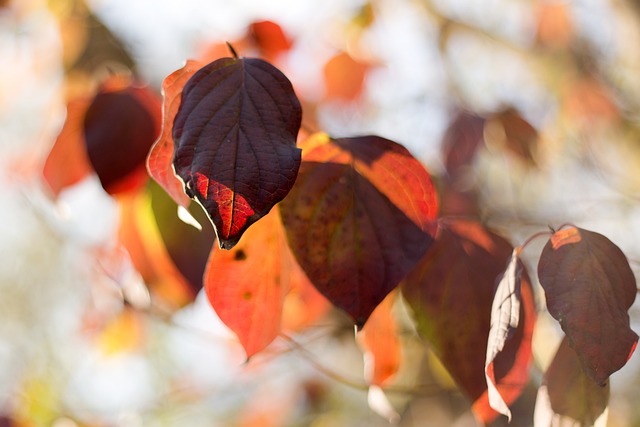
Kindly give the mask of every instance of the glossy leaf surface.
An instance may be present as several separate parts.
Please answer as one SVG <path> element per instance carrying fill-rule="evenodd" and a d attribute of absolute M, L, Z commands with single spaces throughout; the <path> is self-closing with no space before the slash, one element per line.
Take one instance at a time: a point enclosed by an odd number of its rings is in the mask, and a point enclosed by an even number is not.
<path fill-rule="evenodd" d="M 231 249 L 248 227 L 267 213 L 274 205 L 285 197 L 295 182 L 300 163 L 300 151 L 296 146 L 296 139 L 301 121 L 301 107 L 289 81 L 278 69 L 261 59 L 223 58 L 204 66 L 190 78 L 183 90 L 181 104 L 173 125 L 173 137 L 175 144 L 174 168 L 185 184 L 185 191 L 203 206 L 215 227 L 221 249 Z"/>
<path fill-rule="evenodd" d="M 493 298 L 497 283 L 512 253 L 512 247 L 508 242 L 475 222 L 459 220 L 444 220 L 440 222 L 435 242 L 420 262 L 403 283 L 402 291 L 415 316 L 418 331 L 429 343 L 451 375 L 473 404 L 472 408 L 477 417 L 485 423 L 494 419 L 499 414 L 490 407 L 484 370 L 485 364 L 482 355 L 486 355 Z M 528 277 L 523 270 L 521 282 L 520 322 L 516 330 L 493 361 L 493 374 L 496 386 L 505 403 L 509 405 L 515 401 L 528 381 L 531 358 L 531 339 L 536 316 L 532 291 Z"/>
<path fill-rule="evenodd" d="M 291 248 L 301 266 L 315 287 L 335 305 L 348 313 L 358 327 L 362 327 L 374 309 L 413 267 L 432 242 L 433 221 L 437 213 L 437 198 L 429 175 L 422 165 L 403 147 L 396 143 L 376 136 L 339 139 L 333 140 L 323 134 L 315 134 L 305 145 L 305 156 L 297 182 L 289 195 L 281 204 L 281 213 Z"/>
<path fill-rule="evenodd" d="M 625 256 L 619 248 L 603 235 L 575 227 L 558 230 L 545 245 L 538 264 L 538 275 L 545 292 L 549 313 L 557 320 L 568 337 L 571 347 L 576 351 L 586 373 L 597 383 L 604 384 L 611 374 L 624 366 L 636 347 L 638 336 L 631 330 L 628 312 L 636 297 L 636 281 Z"/>
<path fill-rule="evenodd" d="M 275 209 L 247 232 L 247 238 L 228 251 L 213 250 L 210 256 L 204 278 L 206 294 L 212 306 L 220 318 L 238 337 L 249 358 L 263 349 L 273 341 L 280 332 L 284 297 L 293 286 L 300 287 L 305 284 L 295 282 L 306 280 L 288 248 L 277 209 Z"/>
<path fill-rule="evenodd" d="M 190 60 L 180 69 L 175 71 L 164 79 L 162 86 L 163 100 L 162 112 L 163 116 L 161 135 L 150 150 L 147 160 L 147 168 L 149 173 L 172 198 L 177 204 L 185 207 L 189 205 L 190 200 L 184 191 L 182 181 L 175 175 L 173 167 L 174 145 L 172 134 L 174 120 L 181 103 L 181 96 L 184 86 L 188 80 L 203 64 L 197 61 Z"/>

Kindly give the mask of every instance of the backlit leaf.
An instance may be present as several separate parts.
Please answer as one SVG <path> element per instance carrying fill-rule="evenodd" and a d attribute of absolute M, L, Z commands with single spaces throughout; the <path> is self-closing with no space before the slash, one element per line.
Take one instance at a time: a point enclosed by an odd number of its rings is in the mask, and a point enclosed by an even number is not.
<path fill-rule="evenodd" d="M 375 136 L 338 139 L 333 140 L 323 134 L 315 134 L 305 145 L 305 156 L 296 185 L 281 205 L 281 214 L 291 248 L 301 266 L 315 287 L 335 305 L 348 313 L 358 327 L 362 327 L 374 309 L 413 267 L 433 241 L 434 219 L 437 213 L 437 197 L 428 172 L 405 148 L 394 142 Z"/>
<path fill-rule="evenodd" d="M 258 46 L 263 57 L 271 59 L 275 59 L 280 54 L 289 50 L 293 44 L 284 32 L 280 25 L 272 21 L 255 21 L 249 27 L 249 34 L 253 42 Z"/>
<path fill-rule="evenodd" d="M 299 169 L 301 152 L 296 146 L 296 139 L 301 121 L 301 108 L 290 82 L 279 70 L 263 60 L 252 58 L 222 58 L 205 66 L 193 75 L 184 87 L 181 104 L 172 127 L 175 146 L 174 164 L 176 172 L 183 180 L 187 194 L 195 198 L 205 209 L 215 227 L 221 249 L 230 249 L 235 245 L 248 227 L 267 213 L 274 205 L 285 197 L 294 183 Z"/>
<path fill-rule="evenodd" d="M 587 426 L 606 426 L 606 410 L 608 405 L 610 390 L 609 385 L 600 386 L 586 375 L 575 352 L 571 347 L 567 338 L 565 337 L 544 376 L 543 384 L 539 391 L 534 416 L 534 423 L 535 427 Z"/>
<path fill-rule="evenodd" d="M 284 296 L 294 286 L 304 286 L 296 281 L 307 280 L 296 263 L 287 245 L 278 212 L 277 207 L 247 232 L 247 238 L 228 251 L 212 250 L 205 274 L 205 291 L 212 306 L 220 318 L 238 337 L 248 357 L 262 350 L 276 338 L 280 331 Z"/>
<path fill-rule="evenodd" d="M 365 369 L 365 379 L 372 385 L 381 386 L 396 374 L 400 365 L 400 342 L 397 329 L 396 321 L 393 315 L 392 309 L 398 293 L 394 291 L 385 298 L 372 313 L 364 327 L 358 334 L 359 342 L 364 351 Z"/>
<path fill-rule="evenodd" d="M 507 268 L 499 282 L 494 296 L 491 311 L 491 319 L 485 365 L 485 375 L 487 382 L 489 403 L 492 408 L 511 419 L 511 413 L 506 403 L 497 388 L 494 366 L 494 362 L 498 355 L 504 348 L 507 341 L 517 329 L 520 316 L 520 281 L 521 267 L 518 257 L 518 250 L 515 249 L 509 262 Z"/>
<path fill-rule="evenodd" d="M 324 66 L 324 76 L 326 91 L 326 97 L 330 99 L 353 100 L 357 98 L 362 92 L 367 72 L 370 66 L 369 64 L 359 61 L 353 58 L 346 52 L 340 52 L 331 58 Z"/>
<path fill-rule="evenodd" d="M 604 384 L 612 373 L 624 366 L 637 346 L 638 335 L 631 330 L 628 312 L 636 297 L 636 281 L 625 256 L 619 248 L 603 235 L 575 227 L 558 230 L 545 245 L 538 264 L 538 275 L 546 296 L 546 301 L 549 312 L 559 323 L 569 339 L 569 343 L 576 352 L 587 375 L 599 384 Z"/>
<path fill-rule="evenodd" d="M 189 60 L 184 67 L 174 72 L 165 78 L 162 85 L 163 99 L 162 113 L 163 117 L 161 135 L 151 148 L 147 160 L 147 168 L 149 173 L 174 200 L 180 206 L 187 207 L 190 201 L 189 197 L 185 194 L 182 181 L 176 176 L 173 167 L 174 143 L 172 135 L 173 129 L 173 123 L 181 103 L 181 95 L 185 84 L 192 75 L 204 65 L 197 61 Z"/>
<path fill-rule="evenodd" d="M 161 106 L 159 98 L 150 88 L 136 85 L 117 77 L 112 77 L 105 82 L 87 109 L 83 122 L 85 143 L 89 159 L 105 190 L 112 194 L 140 187 L 145 183 L 148 177 L 145 168 L 145 161 L 150 148 L 160 133 L 161 121 Z"/>
<path fill-rule="evenodd" d="M 452 219 L 440 222 L 435 242 L 417 266 L 408 276 L 403 283 L 402 291 L 415 316 L 418 332 L 426 339 L 458 385 L 471 400 L 474 413 L 484 424 L 494 419 L 499 414 L 490 407 L 482 355 L 486 354 L 490 325 L 491 311 L 496 285 L 512 253 L 512 247 L 508 242 L 475 222 Z M 496 386 L 505 403 L 509 405 L 517 399 L 528 381 L 531 358 L 531 339 L 536 315 L 531 285 L 524 269 L 521 278 L 520 324 L 493 361 L 493 372 Z"/>
<path fill-rule="evenodd" d="M 150 192 L 146 191 L 132 194 L 128 197 L 122 197 L 119 204 L 121 209 L 119 233 L 119 240 L 127 250 L 136 269 L 142 276 L 150 291 L 154 301 L 169 311 L 174 311 L 193 301 L 201 285 L 201 278 L 195 283 L 186 279 L 173 260 L 162 237 L 168 230 L 160 231 Z M 195 233 L 192 227 L 182 223 L 172 214 L 175 222 L 171 228 L 186 229 L 191 233 Z M 190 266 L 193 270 L 198 263 L 198 259 L 194 257 Z M 156 195 L 161 192 L 157 190 Z"/>
<path fill-rule="evenodd" d="M 69 102 L 67 106 L 67 115 L 64 125 L 53 146 L 46 160 L 43 171 L 45 181 L 53 193 L 57 195 L 65 188 L 78 182 L 92 172 L 93 168 L 89 161 L 84 142 L 82 123 L 87 109 L 90 103 L 90 99 L 78 98 Z"/>

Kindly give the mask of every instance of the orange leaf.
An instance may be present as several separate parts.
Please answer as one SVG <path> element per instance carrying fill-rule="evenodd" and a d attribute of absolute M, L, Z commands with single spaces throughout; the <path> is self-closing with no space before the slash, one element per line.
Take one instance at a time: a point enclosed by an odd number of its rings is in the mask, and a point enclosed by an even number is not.
<path fill-rule="evenodd" d="M 161 301 L 163 306 L 172 310 L 177 309 L 193 301 L 197 290 L 185 278 L 177 268 L 166 248 L 161 235 L 152 209 L 150 196 L 149 192 L 143 192 L 127 197 L 119 198 L 121 211 L 119 235 L 120 241 L 127 250 L 136 269 L 142 276 L 148 286 L 154 298 Z M 190 227 L 184 224 L 179 224 L 183 227 Z"/>
<path fill-rule="evenodd" d="M 635 300 L 637 291 L 635 277 L 623 252 L 604 235 L 574 227 L 557 231 L 547 243 L 541 255 L 538 266 L 539 280 L 545 292 L 549 313 L 558 321 L 569 339 L 569 343 L 576 352 L 587 375 L 600 384 L 604 384 L 611 374 L 625 365 L 637 345 L 638 335 L 631 330 L 628 310 Z"/>
<path fill-rule="evenodd" d="M 324 66 L 324 76 L 326 91 L 325 97 L 331 99 L 353 100 L 359 97 L 363 89 L 365 78 L 370 65 L 353 59 L 347 52 L 340 52 L 330 59 Z"/>
<path fill-rule="evenodd" d="M 292 43 L 282 29 L 281 26 L 274 22 L 266 20 L 268 21 L 259 21 L 252 23 L 249 27 L 249 33 L 254 42 L 259 48 L 263 56 L 268 59 L 274 59 L 280 54 L 287 51 L 291 48 Z"/>
<path fill-rule="evenodd" d="M 180 206 L 187 207 L 190 202 L 189 197 L 185 194 L 182 181 L 175 175 L 172 163 L 174 155 L 173 124 L 175 117 L 181 104 L 181 97 L 184 86 L 189 79 L 203 64 L 193 60 L 188 60 L 184 67 L 172 73 L 164 79 L 162 89 L 164 98 L 162 107 L 163 113 L 162 128 L 160 136 L 151 148 L 147 160 L 147 168 L 149 173 Z"/>
<path fill-rule="evenodd" d="M 304 280 L 288 248 L 277 209 L 275 208 L 252 228 L 247 231 L 247 238 L 228 251 L 213 251 L 209 259 L 204 280 L 205 290 L 210 303 L 222 321 L 237 335 L 249 358 L 265 348 L 276 338 L 280 331 L 284 296 L 294 286 L 302 286 L 294 281 Z"/>
<path fill-rule="evenodd" d="M 537 2 L 537 39 L 542 45 L 558 49 L 563 48 L 567 48 L 573 40 L 575 30 L 573 21 L 571 17 L 571 4 L 564 1 L 553 1 L 543 0 Z"/>
<path fill-rule="evenodd" d="M 82 127 L 85 114 L 90 103 L 90 99 L 79 98 L 69 102 L 67 106 L 67 115 L 64 125 L 49 154 L 44 165 L 43 176 L 49 187 L 56 196 L 65 188 L 78 182 L 92 172 L 93 168 L 89 161 L 84 142 L 84 136 Z"/>
<path fill-rule="evenodd" d="M 438 206 L 436 194 L 428 172 L 404 147 L 392 141 L 375 136 L 338 139 L 333 140 L 323 134 L 316 134 L 304 145 L 305 155 L 297 181 L 289 195 L 281 204 L 281 212 L 289 243 L 296 258 L 315 287 L 335 305 L 346 311 L 360 329 L 375 308 L 412 268 L 432 242 L 433 224 Z"/>
<path fill-rule="evenodd" d="M 308 279 L 300 267 L 295 263 L 295 259 L 291 259 L 295 264 L 295 268 L 291 271 L 292 277 L 291 284 L 292 286 L 284 301 L 282 324 L 282 329 L 290 331 L 300 331 L 312 325 L 322 318 L 328 312 L 331 307 L 330 302 L 320 293 L 315 288 Z"/>
<path fill-rule="evenodd" d="M 365 354 L 365 377 L 370 384 L 381 386 L 396 374 L 400 365 L 400 343 L 395 319 L 392 310 L 398 293 L 394 291 L 388 295 L 373 312 L 364 327 L 358 334 L 360 344 Z"/>
<path fill-rule="evenodd" d="M 402 292 L 414 313 L 419 333 L 431 343 L 433 349 L 459 386 L 471 398 L 473 412 L 484 424 L 492 421 L 499 414 L 490 407 L 482 355 L 486 355 L 490 326 L 491 310 L 496 284 L 512 254 L 512 247 L 508 242 L 475 222 L 459 220 L 447 220 L 440 223 L 435 242 L 417 266 L 403 282 Z M 531 358 L 531 340 L 536 314 L 531 286 L 524 269 L 521 278 L 521 301 L 519 325 L 500 353 L 494 358 L 492 374 L 498 391 L 508 406 L 515 401 L 528 381 Z"/>

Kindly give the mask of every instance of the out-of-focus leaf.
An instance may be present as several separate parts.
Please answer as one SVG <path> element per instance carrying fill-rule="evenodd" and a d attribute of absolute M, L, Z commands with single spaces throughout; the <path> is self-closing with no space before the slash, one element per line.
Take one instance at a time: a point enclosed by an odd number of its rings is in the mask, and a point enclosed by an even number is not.
<path fill-rule="evenodd" d="M 142 276 L 150 291 L 155 302 L 164 308 L 172 311 L 184 306 L 194 300 L 198 289 L 183 276 L 176 266 L 168 252 L 159 229 L 152 207 L 152 201 L 148 192 L 141 192 L 120 199 L 121 212 L 119 234 L 120 241 L 127 250 L 136 269 Z M 181 223 L 176 219 L 174 220 L 183 227 L 192 228 Z"/>
<path fill-rule="evenodd" d="M 292 282 L 296 280 L 308 280 L 300 271 L 288 248 L 277 207 L 247 232 L 247 238 L 228 251 L 213 251 L 209 259 L 205 275 L 205 290 L 210 303 L 222 321 L 237 335 L 249 358 L 265 348 L 276 338 L 280 331 L 284 296 L 294 286 L 304 286 Z"/>
<path fill-rule="evenodd" d="M 496 285 L 512 253 L 512 247 L 508 242 L 475 222 L 460 220 L 448 220 L 440 222 L 435 242 L 417 266 L 407 277 L 403 283 L 402 291 L 415 316 L 418 332 L 429 341 L 433 349 L 458 385 L 470 398 L 475 415 L 484 423 L 492 421 L 499 414 L 490 407 L 482 355 L 486 354 L 490 325 L 491 309 Z M 517 399 L 528 381 L 531 358 L 531 341 L 536 315 L 531 285 L 524 269 L 521 278 L 521 297 L 520 320 L 518 327 L 493 362 L 493 372 L 496 386 L 505 403 L 509 405 Z"/>
<path fill-rule="evenodd" d="M 508 152 L 512 153 L 526 164 L 531 165 L 535 164 L 534 152 L 539 138 L 537 130 L 528 122 L 513 108 L 508 108 L 491 118 L 486 124 L 485 131 L 487 142 L 496 145 L 503 146 Z"/>
<path fill-rule="evenodd" d="M 499 282 L 494 296 L 491 311 L 491 318 L 485 365 L 485 375 L 487 382 L 489 403 L 492 408 L 511 419 L 511 411 L 497 388 L 497 382 L 495 377 L 494 362 L 504 347 L 507 341 L 516 331 L 519 323 L 520 313 L 520 281 L 521 267 L 518 257 L 518 249 L 514 249 L 506 270 Z"/>
<path fill-rule="evenodd" d="M 79 98 L 69 102 L 67 106 L 67 115 L 65 123 L 52 148 L 46 160 L 43 171 L 43 178 L 56 197 L 63 189 L 78 182 L 91 173 L 93 169 L 88 158 L 85 146 L 82 125 L 84 117 L 90 102 L 88 99 Z"/>
<path fill-rule="evenodd" d="M 620 118 L 620 112 L 608 88 L 594 78 L 590 77 L 584 77 L 584 78 L 572 80 L 567 86 L 563 94 L 562 103 L 563 111 L 569 121 L 575 125 L 591 127 L 595 124 L 611 124 Z"/>
<path fill-rule="evenodd" d="M 346 52 L 340 52 L 334 56 L 326 63 L 324 67 L 325 95 L 327 99 L 353 100 L 359 97 L 364 87 L 365 77 L 371 65 L 357 60 L 353 58 Z"/>
<path fill-rule="evenodd" d="M 215 227 L 221 249 L 230 249 L 235 245 L 248 227 L 268 213 L 272 207 L 286 196 L 295 181 L 300 164 L 301 150 L 296 147 L 296 138 L 301 122 L 301 107 L 289 80 L 277 69 L 263 60 L 252 58 L 222 58 L 207 65 L 195 73 L 184 87 L 181 104 L 173 125 L 173 138 L 176 145 L 174 163 L 176 173 L 183 179 L 186 191 L 204 207 Z"/>
<path fill-rule="evenodd" d="M 258 21 L 249 25 L 249 34 L 254 43 L 258 46 L 262 56 L 268 59 L 274 59 L 278 55 L 289 50 L 293 44 L 284 32 L 281 26 L 274 22 L 266 20 L 267 21 Z"/>
<path fill-rule="evenodd" d="M 574 38 L 574 34 L 575 30 L 571 10 L 572 4 L 564 1 L 537 1 L 536 6 L 537 30 L 536 36 L 538 43 L 544 46 L 556 49 L 565 49 L 569 47 Z"/>
<path fill-rule="evenodd" d="M 105 355 L 111 356 L 123 352 L 132 351 L 138 348 L 143 343 L 145 336 L 145 330 L 143 320 L 140 316 L 140 313 L 130 308 L 125 308 L 123 311 L 117 314 L 106 326 L 99 336 L 98 341 L 99 346 Z"/>
<path fill-rule="evenodd" d="M 465 173 L 465 169 L 468 169 L 474 160 L 479 147 L 484 143 L 483 134 L 485 119 L 473 114 L 467 112 L 461 111 L 456 116 L 450 124 L 443 138 L 441 149 L 448 176 L 454 177 Z"/>
<path fill-rule="evenodd" d="M 299 266 L 292 271 L 291 288 L 285 298 L 283 308 L 282 325 L 282 329 L 286 331 L 301 331 L 317 322 L 325 316 L 331 308 L 331 304 L 311 283 L 307 278 L 303 270 Z M 300 276 L 298 279 L 293 276 Z"/>
<path fill-rule="evenodd" d="M 434 223 L 438 208 L 437 197 L 428 172 L 405 148 L 394 142 L 375 136 L 339 139 L 334 140 L 323 134 L 316 134 L 305 145 L 305 156 L 297 182 L 289 195 L 281 204 L 281 214 L 291 248 L 298 261 L 315 287 L 334 304 L 348 313 L 360 329 L 375 308 L 412 268 L 433 241 Z"/>
<path fill-rule="evenodd" d="M 174 143 L 172 135 L 174 120 L 181 104 L 181 97 L 184 86 L 191 76 L 205 64 L 189 59 L 184 67 L 174 72 L 165 78 L 162 85 L 163 99 L 162 113 L 163 115 L 161 135 L 151 148 L 147 160 L 147 168 L 149 173 L 175 201 L 179 205 L 187 207 L 191 201 L 185 193 L 182 181 L 175 175 L 173 167 Z"/>
<path fill-rule="evenodd" d="M 89 106 L 84 117 L 84 136 L 89 159 L 105 190 L 112 194 L 141 187 L 146 181 L 145 160 L 151 146 L 160 133 L 161 119 L 161 104 L 156 94 L 149 87 L 136 86 L 118 77 L 112 77 L 105 82 Z"/>
<path fill-rule="evenodd" d="M 623 252 L 604 235 L 574 227 L 569 227 L 556 232 L 546 244 L 541 255 L 538 266 L 539 279 L 544 290 L 549 313 L 558 321 L 569 339 L 569 343 L 576 352 L 587 375 L 599 384 L 604 384 L 612 373 L 624 366 L 635 349 L 638 339 L 637 334 L 631 330 L 628 310 L 635 300 L 637 289 L 634 275 Z"/>
<path fill-rule="evenodd" d="M 364 351 L 365 371 L 365 379 L 372 385 L 381 386 L 396 374 L 400 365 L 400 344 L 396 322 L 392 309 L 398 293 L 394 291 L 385 298 L 372 313 L 362 330 L 358 334 L 359 342 Z"/>
<path fill-rule="evenodd" d="M 204 225 L 200 231 L 177 216 L 175 203 L 161 187 L 155 183 L 150 183 L 147 190 L 151 197 L 151 207 L 157 228 L 167 253 L 175 266 L 196 293 L 202 288 L 204 271 L 212 245 L 215 240 L 215 234 L 204 212 L 198 206 L 192 206 L 188 213 L 193 215 L 195 221 Z"/>
<path fill-rule="evenodd" d="M 598 385 L 593 379 L 586 375 L 576 354 L 565 336 L 551 364 L 545 373 L 543 383 L 538 393 L 534 416 L 534 427 L 593 426 L 606 426 L 607 411 L 610 391 L 609 383 L 603 386 Z"/>
<path fill-rule="evenodd" d="M 442 216 L 460 216 L 475 217 L 479 216 L 478 198 L 474 182 L 472 169 L 474 160 L 479 149 L 484 143 L 483 131 L 485 120 L 484 118 L 462 111 L 457 114 L 449 125 L 443 139 L 441 149 L 446 172 L 442 178 L 441 188 Z"/>

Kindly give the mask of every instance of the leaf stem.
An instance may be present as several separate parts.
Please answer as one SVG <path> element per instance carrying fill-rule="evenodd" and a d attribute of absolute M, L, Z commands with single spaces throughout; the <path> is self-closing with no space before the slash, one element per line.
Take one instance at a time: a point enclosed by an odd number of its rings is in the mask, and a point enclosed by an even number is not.
<path fill-rule="evenodd" d="M 315 358 L 306 348 L 291 337 L 281 332 L 279 336 L 289 343 L 292 349 L 298 351 L 304 359 L 308 361 L 317 370 L 331 379 L 355 389 L 363 391 L 368 391 L 371 384 L 354 379 L 348 378 L 324 365 Z M 390 386 L 381 386 L 385 393 L 390 393 L 421 396 L 434 395 L 450 391 L 437 384 L 428 384 L 424 385 L 418 385 L 405 387 L 396 385 Z"/>
<path fill-rule="evenodd" d="M 226 42 L 225 42 L 231 53 L 233 57 L 233 58 L 237 60 L 239 58 L 237 53 L 233 46 L 228 41 Z"/>
<path fill-rule="evenodd" d="M 550 236 L 554 234 L 555 232 L 556 231 L 550 228 L 550 230 L 541 231 L 536 233 L 532 235 L 521 245 L 516 248 L 517 254 L 520 255 L 520 254 L 525 248 L 527 246 L 534 240 L 537 238 L 545 236 Z"/>

